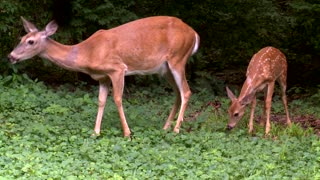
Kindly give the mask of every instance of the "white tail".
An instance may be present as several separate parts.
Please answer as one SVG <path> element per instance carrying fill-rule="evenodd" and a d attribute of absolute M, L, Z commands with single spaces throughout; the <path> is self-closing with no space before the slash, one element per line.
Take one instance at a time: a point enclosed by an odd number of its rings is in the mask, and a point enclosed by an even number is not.
<path fill-rule="evenodd" d="M 249 133 L 251 133 L 253 129 L 254 112 L 256 104 L 256 93 L 264 89 L 265 89 L 265 106 L 264 115 L 266 115 L 266 126 L 265 133 L 269 135 L 270 129 L 270 111 L 271 107 L 272 97 L 274 90 L 275 80 L 280 84 L 282 95 L 282 100 L 285 108 L 287 124 L 290 125 L 291 123 L 290 119 L 287 105 L 286 90 L 287 66 L 285 55 L 279 50 L 275 48 L 271 47 L 265 47 L 253 56 L 250 62 L 247 70 L 246 79 L 241 90 L 239 97 L 237 99 L 228 87 L 226 88 L 228 96 L 232 101 L 232 103 L 228 111 L 229 113 L 230 119 L 228 123 L 228 129 L 232 129 L 238 122 L 242 117 L 244 113 L 246 105 L 250 103 L 252 104 L 249 125 Z"/>
<path fill-rule="evenodd" d="M 100 135 L 100 128 L 109 87 L 112 82 L 114 101 L 117 106 L 123 130 L 124 136 L 130 136 L 131 133 L 126 120 L 122 105 L 122 97 L 124 86 L 124 76 L 138 74 L 148 74 L 159 73 L 165 76 L 173 88 L 177 96 L 175 103 L 165 124 L 164 129 L 169 128 L 180 105 L 177 122 L 173 130 L 178 133 L 191 92 L 188 85 L 185 74 L 185 66 L 188 58 L 198 50 L 200 38 L 197 33 L 190 27 L 179 19 L 172 17 L 158 16 L 137 20 L 109 30 L 99 30 L 86 40 L 78 44 L 70 46 L 61 44 L 49 38 L 49 36 L 55 33 L 58 27 L 54 21 L 50 22 L 43 31 L 40 31 L 31 23 L 22 18 L 24 27 L 28 34 L 23 37 L 19 45 L 8 56 L 11 62 L 15 63 L 32 57 L 38 55 L 49 60 L 58 65 L 64 68 L 89 74 L 94 79 L 99 81 L 99 106 L 96 120 L 95 133 Z"/>

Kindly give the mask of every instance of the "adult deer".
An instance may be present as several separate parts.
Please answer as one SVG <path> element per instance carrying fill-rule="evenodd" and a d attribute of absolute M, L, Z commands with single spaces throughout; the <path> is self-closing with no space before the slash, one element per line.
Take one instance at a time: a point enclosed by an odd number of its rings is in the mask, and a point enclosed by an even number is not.
<path fill-rule="evenodd" d="M 274 93 L 275 80 L 280 84 L 282 95 L 282 99 L 284 106 L 286 114 L 286 121 L 289 126 L 291 123 L 288 110 L 286 94 L 287 65 L 286 58 L 284 54 L 279 50 L 273 47 L 265 47 L 255 54 L 252 58 L 249 64 L 246 75 L 246 79 L 242 87 L 239 97 L 237 99 L 228 87 L 226 87 L 227 93 L 232 102 L 230 107 L 228 111 L 230 118 L 227 128 L 230 130 L 237 124 L 244 114 L 245 108 L 251 102 L 251 111 L 249 123 L 249 133 L 252 133 L 253 127 L 254 112 L 256 105 L 256 93 L 264 89 L 265 95 L 265 104 L 264 115 L 266 115 L 266 123 L 265 134 L 268 135 L 270 131 L 270 113 L 273 91 Z M 265 122 L 260 122 L 263 124 Z"/>
<path fill-rule="evenodd" d="M 23 24 L 25 29 L 28 34 L 22 37 L 20 44 L 12 51 L 8 57 L 13 64 L 37 55 L 43 58 L 47 59 L 64 68 L 89 74 L 93 79 L 99 81 L 99 103 L 94 132 L 95 131 L 96 136 L 100 134 L 100 128 L 109 88 L 112 82 L 113 90 L 114 101 L 118 109 L 124 136 L 130 136 L 131 132 L 128 126 L 123 109 L 122 100 L 124 85 L 124 78 L 126 75 L 145 74 L 153 74 L 157 73 L 165 76 L 173 88 L 177 96 L 174 105 L 164 126 L 164 130 L 169 128 L 180 106 L 179 112 L 176 124 L 174 128 L 174 132 L 178 133 L 191 92 L 188 85 L 185 74 L 185 66 L 188 58 L 196 52 L 199 46 L 200 39 L 197 33 L 190 27 L 179 19 L 173 17 L 159 16 L 137 20 L 108 30 L 99 30 L 90 37 L 79 44 L 73 45 L 64 45 L 48 38 L 56 32 L 58 26 L 53 20 L 48 24 L 44 30 L 40 31 L 31 23 L 22 18 Z"/>

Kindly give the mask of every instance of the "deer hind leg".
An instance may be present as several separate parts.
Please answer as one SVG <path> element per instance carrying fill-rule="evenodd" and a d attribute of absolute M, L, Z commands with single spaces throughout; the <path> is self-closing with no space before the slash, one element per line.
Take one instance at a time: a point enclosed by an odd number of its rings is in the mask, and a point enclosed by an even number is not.
<path fill-rule="evenodd" d="M 110 75 L 109 75 L 111 79 L 113 88 L 113 93 L 114 101 L 117 107 L 119 114 L 122 127 L 123 131 L 123 135 L 126 137 L 130 137 L 131 132 L 127 123 L 124 112 L 122 103 L 122 99 L 124 87 L 124 72 L 120 71 L 121 72 L 115 72 Z"/>
<path fill-rule="evenodd" d="M 100 135 L 101 124 L 103 116 L 105 106 L 107 98 L 110 85 L 111 82 L 109 78 L 105 78 L 107 79 L 101 80 L 99 82 L 99 94 L 98 101 L 99 99 L 98 107 L 98 111 L 95 126 L 95 130 L 94 128 L 95 134 L 92 134 L 96 136 Z"/>
<path fill-rule="evenodd" d="M 174 78 L 170 70 L 168 70 L 165 75 L 165 77 L 169 83 L 172 87 L 176 95 L 176 99 L 174 104 L 163 128 L 165 130 L 169 128 L 170 127 L 173 120 L 174 119 L 179 106 L 181 105 L 181 97 L 180 92 L 178 88 Z"/>
<path fill-rule="evenodd" d="M 268 89 L 267 91 L 267 95 L 265 101 L 265 105 L 266 121 L 265 134 L 268 135 L 270 131 L 271 127 L 270 119 L 270 115 L 272 99 L 273 94 L 274 90 L 274 86 L 275 82 L 272 82 L 268 84 L 267 89 Z"/>
<path fill-rule="evenodd" d="M 174 128 L 174 132 L 179 133 L 180 128 L 182 121 L 183 123 L 183 118 L 185 110 L 186 110 L 187 104 L 191 95 L 191 92 L 188 85 L 185 75 L 185 69 L 184 64 L 182 67 L 181 64 L 177 66 L 173 66 L 169 64 L 169 68 L 172 74 L 179 92 L 181 100 L 180 108 L 177 121 L 175 126 Z"/>
<path fill-rule="evenodd" d="M 286 117 L 286 122 L 289 127 L 291 125 L 290 114 L 289 116 L 288 106 L 286 92 L 286 76 L 283 74 L 279 77 L 278 82 L 280 84 L 281 90 L 281 95 L 283 104 L 285 109 Z"/>

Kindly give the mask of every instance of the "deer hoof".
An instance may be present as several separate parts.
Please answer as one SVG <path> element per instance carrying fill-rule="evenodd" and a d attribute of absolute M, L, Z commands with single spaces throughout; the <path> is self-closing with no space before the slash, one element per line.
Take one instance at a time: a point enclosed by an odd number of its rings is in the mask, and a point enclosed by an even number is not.
<path fill-rule="evenodd" d="M 100 136 L 100 133 L 97 133 L 95 132 L 91 134 L 91 138 L 96 138 Z"/>

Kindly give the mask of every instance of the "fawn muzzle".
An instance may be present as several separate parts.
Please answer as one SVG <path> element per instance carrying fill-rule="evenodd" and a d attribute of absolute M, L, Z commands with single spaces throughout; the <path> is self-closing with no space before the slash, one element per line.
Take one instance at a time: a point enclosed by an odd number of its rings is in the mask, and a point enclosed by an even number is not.
<path fill-rule="evenodd" d="M 226 129 L 230 131 L 231 130 L 235 127 L 234 126 L 228 125 L 227 125 Z"/>

